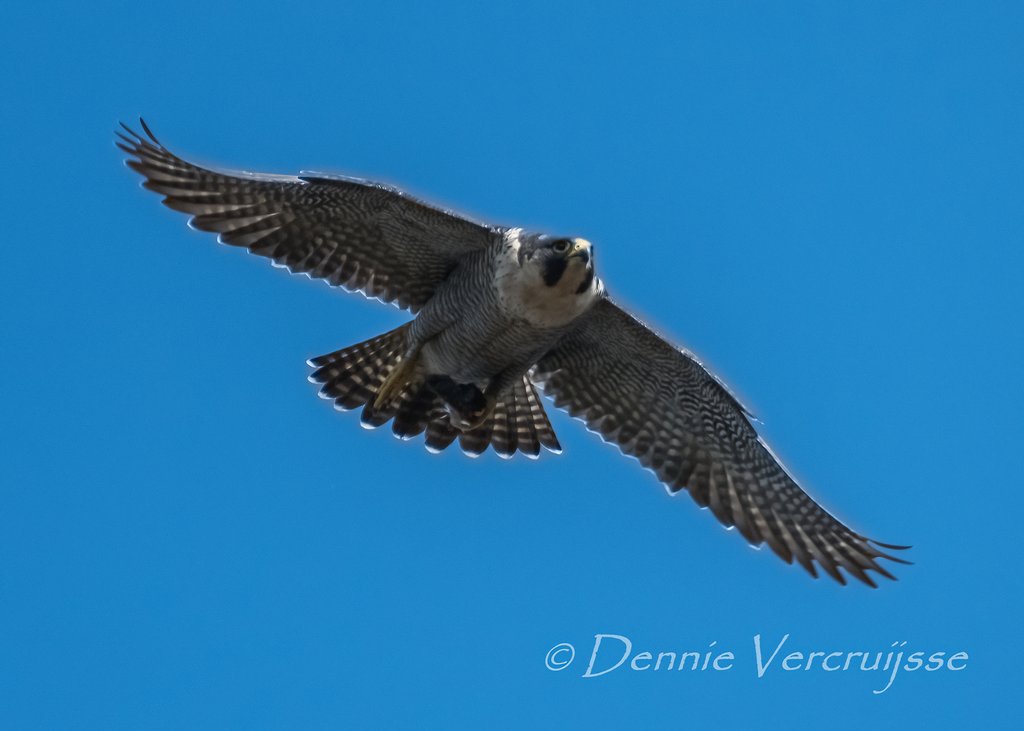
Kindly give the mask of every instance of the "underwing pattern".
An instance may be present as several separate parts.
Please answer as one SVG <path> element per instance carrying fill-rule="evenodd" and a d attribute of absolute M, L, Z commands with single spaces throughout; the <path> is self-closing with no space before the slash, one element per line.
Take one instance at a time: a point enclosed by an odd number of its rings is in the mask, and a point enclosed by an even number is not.
<path fill-rule="evenodd" d="M 422 436 L 427 449 L 438 452 L 456 443 L 473 457 L 491 449 L 502 457 L 562 450 L 536 388 L 611 444 L 655 473 L 671 495 L 685 490 L 725 526 L 736 528 L 752 546 L 767 544 L 776 555 L 817 577 L 819 568 L 841 584 L 850 576 L 875 587 L 872 574 L 894 578 L 879 560 L 908 563 L 892 553 L 905 547 L 876 542 L 852 530 L 817 503 L 794 480 L 756 432 L 745 409 L 691 353 L 674 346 L 610 300 L 595 269 L 593 247 L 588 241 L 483 224 L 417 200 L 394 188 L 351 178 L 315 174 L 279 175 L 216 171 L 187 162 L 162 146 L 143 121 L 141 134 L 124 126 L 116 144 L 129 155 L 126 162 L 169 207 L 186 214 L 192 227 L 217 234 L 219 241 L 270 259 L 275 265 L 406 309 L 416 317 L 394 330 L 308 361 L 321 396 L 343 411 L 360 410 L 361 423 L 374 429 L 390 423 L 393 434 L 406 440 Z"/>

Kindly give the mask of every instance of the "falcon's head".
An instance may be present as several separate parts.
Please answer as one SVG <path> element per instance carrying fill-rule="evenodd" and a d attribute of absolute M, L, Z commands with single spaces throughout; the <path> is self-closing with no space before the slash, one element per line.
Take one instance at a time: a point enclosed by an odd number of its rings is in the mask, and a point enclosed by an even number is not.
<path fill-rule="evenodd" d="M 563 295 L 592 296 L 601 285 L 594 268 L 594 247 L 587 239 L 561 237 L 544 234 L 520 234 L 519 261 L 528 277 L 532 275 L 538 285 L 542 283 L 545 287 L 553 288 Z"/>
<path fill-rule="evenodd" d="M 588 240 L 524 232 L 520 229 L 511 229 L 505 235 L 507 257 L 497 273 L 498 285 L 506 305 L 516 313 L 541 326 L 558 326 L 566 324 L 583 313 L 603 295 L 604 289 L 600 279 L 595 275 L 593 246 Z"/>

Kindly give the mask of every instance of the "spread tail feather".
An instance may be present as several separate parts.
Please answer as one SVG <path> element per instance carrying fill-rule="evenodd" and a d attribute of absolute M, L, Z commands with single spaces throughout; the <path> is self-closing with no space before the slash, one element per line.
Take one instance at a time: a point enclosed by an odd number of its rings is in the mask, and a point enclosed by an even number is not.
<path fill-rule="evenodd" d="M 336 409 L 348 411 L 372 403 L 384 381 L 399 363 L 405 347 L 405 336 L 409 323 L 371 339 L 310 360 L 308 364 L 316 369 L 308 380 L 322 385 L 320 396 L 334 401 Z"/>
<path fill-rule="evenodd" d="M 316 368 L 308 380 L 321 385 L 320 396 L 334 401 L 336 409 L 347 411 L 362 407 L 361 422 L 374 429 L 393 420 L 392 431 L 398 438 L 409 439 L 425 432 L 425 445 L 431 452 L 440 452 L 457 440 L 464 452 L 472 456 L 481 455 L 490 445 L 501 457 L 511 457 L 517 450 L 531 457 L 539 456 L 541 447 L 560 453 L 561 447 L 532 383 L 526 375 L 499 399 L 492 415 L 480 426 L 467 432 L 461 432 L 451 424 L 443 400 L 422 381 L 409 382 L 394 397 L 377 407 L 375 401 L 384 383 L 400 364 L 405 347 L 407 324 L 380 336 L 310 360 L 309 365 Z"/>
<path fill-rule="evenodd" d="M 490 446 L 500 457 L 511 458 L 517 451 L 533 458 L 539 457 L 541 446 L 554 453 L 561 453 L 561 447 L 535 389 L 529 377 L 525 376 L 498 400 L 490 417 L 479 426 L 466 432 L 461 432 L 451 425 L 442 400 L 437 396 L 436 406 L 441 412 L 426 425 L 426 446 L 430 451 L 441 452 L 457 439 L 463 452 L 470 456 L 479 456 Z"/>

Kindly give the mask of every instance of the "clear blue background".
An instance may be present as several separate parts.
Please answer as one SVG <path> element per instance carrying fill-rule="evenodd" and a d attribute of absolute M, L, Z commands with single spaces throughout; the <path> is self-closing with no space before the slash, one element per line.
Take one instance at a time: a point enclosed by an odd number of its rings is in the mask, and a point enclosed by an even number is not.
<path fill-rule="evenodd" d="M 855 726 L 1011 724 L 1022 678 L 1020 549 L 1024 240 L 1024 14 L 1019 3 L 687 3 L 659 8 L 517 2 L 506 9 L 426 3 L 146 3 L 6 5 L 0 13 L 2 211 L 0 610 L 0 726 L 23 727 L 675 726 Z M 527 225 L 591 238 L 609 290 L 708 361 L 760 415 L 767 438 L 815 496 L 856 528 L 882 540 L 914 544 L 913 565 L 876 591 L 813 579 L 744 542 L 559 412 L 552 415 L 566 453 L 535 462 L 433 455 L 332 411 L 307 382 L 305 360 L 400 324 L 405 314 L 282 272 L 195 231 L 141 188 L 111 143 L 115 122 L 141 114 L 172 149 L 201 162 L 273 172 L 317 169 L 379 178 L 494 222 Z M 913 650 L 968 651 L 967 671 L 904 674 L 880 697 L 880 673 L 753 672 L 752 636 L 791 636 L 794 650 L 878 651 L 904 639 Z M 639 650 L 733 649 L 740 658 L 728 674 L 616 672 L 593 680 L 579 677 L 595 632 L 627 634 Z M 559 641 L 577 645 L 577 663 L 559 674 L 544 669 L 544 653 Z"/>

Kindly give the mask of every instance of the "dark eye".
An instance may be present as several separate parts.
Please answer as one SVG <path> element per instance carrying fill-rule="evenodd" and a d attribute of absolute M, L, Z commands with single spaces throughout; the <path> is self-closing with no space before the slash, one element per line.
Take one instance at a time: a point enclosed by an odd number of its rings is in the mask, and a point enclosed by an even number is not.
<path fill-rule="evenodd" d="M 558 254 L 564 254 L 568 252 L 572 246 L 572 242 L 567 239 L 559 239 L 552 243 L 552 250 Z"/>

